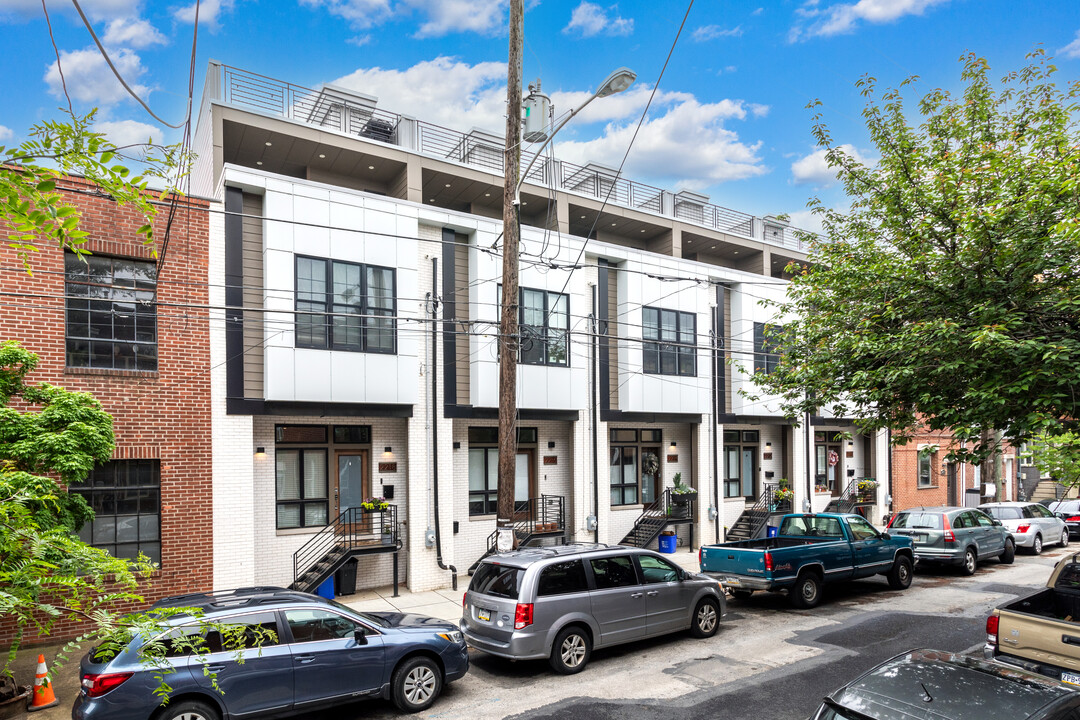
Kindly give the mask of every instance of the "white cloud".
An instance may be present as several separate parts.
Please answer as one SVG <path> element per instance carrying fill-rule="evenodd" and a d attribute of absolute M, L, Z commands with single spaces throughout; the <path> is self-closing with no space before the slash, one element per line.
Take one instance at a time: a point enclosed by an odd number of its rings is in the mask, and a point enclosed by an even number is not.
<path fill-rule="evenodd" d="M 701 42 L 708 41 L 725 37 L 738 37 L 743 34 L 743 30 L 741 26 L 726 29 L 718 25 L 708 25 L 697 28 L 692 35 L 694 41 Z"/>
<path fill-rule="evenodd" d="M 366 45 L 370 42 L 372 38 L 370 34 L 365 34 L 347 38 L 346 43 L 359 47 Z"/>
<path fill-rule="evenodd" d="M 795 228 L 812 232 L 819 234 L 823 233 L 821 217 L 809 210 L 801 210 L 788 213 L 789 217 L 789 224 Z"/>
<path fill-rule="evenodd" d="M 389 0 L 300 0 L 302 5 L 313 8 L 324 8 L 331 14 L 343 18 L 355 29 L 365 29 L 386 21 L 393 15 L 393 9 Z"/>
<path fill-rule="evenodd" d="M 111 71 L 96 47 L 73 51 L 61 51 L 61 62 L 68 91 L 74 101 L 97 106 L 112 104 L 129 96 Z M 145 71 L 139 56 L 130 50 L 122 49 L 110 54 L 114 65 L 130 86 L 146 101 L 149 88 L 136 82 Z M 63 97 L 63 87 L 56 60 L 52 62 L 44 77 L 51 93 L 57 97 Z"/>
<path fill-rule="evenodd" d="M 1076 59 L 1080 58 L 1080 31 L 1077 31 L 1075 39 L 1070 43 L 1059 50 L 1058 52 L 1068 58 Z"/>
<path fill-rule="evenodd" d="M 214 33 L 220 28 L 221 16 L 225 13 L 231 12 L 236 0 L 203 0 L 198 6 L 198 15 L 199 23 Z M 195 23 L 196 3 L 173 9 L 173 16 L 176 20 L 184 23 L 191 24 Z"/>
<path fill-rule="evenodd" d="M 818 187 L 828 187 L 836 182 L 837 168 L 829 166 L 826 157 L 827 149 L 819 148 L 808 155 L 799 159 L 792 163 L 791 168 L 793 180 L 797 184 L 812 184 Z M 872 165 L 874 161 L 863 156 L 853 145 L 845 144 L 840 146 L 844 153 L 853 158 L 858 162 L 865 165 Z"/>
<path fill-rule="evenodd" d="M 812 0 L 796 11 L 801 21 L 791 28 L 788 38 L 792 42 L 808 37 L 834 35 L 853 32 L 860 21 L 875 24 L 892 22 L 908 15 L 920 15 L 934 6 L 949 2 L 949 0 L 860 0 L 851 4 L 840 3 L 823 8 L 818 7 L 818 0 Z"/>
<path fill-rule="evenodd" d="M 427 21 L 421 24 L 415 37 L 437 37 L 456 32 L 473 32 L 487 35 L 496 34 L 503 31 L 506 9 L 508 5 L 507 0 L 407 0 L 409 5 L 427 15 Z"/>
<path fill-rule="evenodd" d="M 623 18 L 617 14 L 617 7 L 610 7 L 610 15 L 600 6 L 583 0 L 579 6 L 573 10 L 570 22 L 561 32 L 568 34 L 576 33 L 585 38 L 602 34 L 612 36 L 631 35 L 634 28 L 634 20 Z"/>
<path fill-rule="evenodd" d="M 466 130 L 477 127 L 501 134 L 505 124 L 505 88 L 506 64 L 499 62 L 486 62 L 470 65 L 448 57 L 438 57 L 403 70 L 378 68 L 361 69 L 329 83 L 379 97 L 380 106 L 391 111 L 416 116 L 436 124 Z"/>
<path fill-rule="evenodd" d="M 748 106 L 752 114 L 756 117 L 763 117 L 767 116 L 771 108 L 767 105 L 755 103 L 749 103 Z"/>
<path fill-rule="evenodd" d="M 109 140 L 118 147 L 145 143 L 151 138 L 156 142 L 160 143 L 162 139 L 162 130 L 155 126 L 131 120 L 97 122 L 94 126 L 94 131 L 105 134 Z"/>
<path fill-rule="evenodd" d="M 5 141 L 14 137 L 14 133 L 11 129 L 4 126 L 0 125 L 0 141 Z"/>
<path fill-rule="evenodd" d="M 84 11 L 91 20 L 97 21 L 106 20 L 137 15 L 142 0 L 81 0 L 80 4 Z M 41 0 L 3 0 L 0 4 L 0 18 L 35 19 L 42 16 L 42 5 Z M 57 11 L 77 17 L 76 13 L 72 5 L 66 2 L 60 3 L 49 3 L 50 16 Z"/>
<path fill-rule="evenodd" d="M 719 102 L 703 104 L 691 97 L 674 104 L 662 115 L 648 119 L 643 123 L 624 168 L 625 174 L 630 177 L 690 188 L 701 188 L 719 182 L 757 176 L 767 171 L 758 155 L 762 143 L 748 144 L 740 140 L 737 134 L 723 125 L 725 120 L 746 118 L 746 109 L 741 101 L 723 100 Z M 637 122 L 633 119 L 622 124 L 612 123 L 605 127 L 603 136 L 593 140 L 558 143 L 555 154 L 561 159 L 578 164 L 594 162 L 618 168 L 634 134 Z"/>
<path fill-rule="evenodd" d="M 167 44 L 168 39 L 148 21 L 137 17 L 123 17 L 110 21 L 101 42 L 108 47 L 144 48 L 156 44 Z"/>

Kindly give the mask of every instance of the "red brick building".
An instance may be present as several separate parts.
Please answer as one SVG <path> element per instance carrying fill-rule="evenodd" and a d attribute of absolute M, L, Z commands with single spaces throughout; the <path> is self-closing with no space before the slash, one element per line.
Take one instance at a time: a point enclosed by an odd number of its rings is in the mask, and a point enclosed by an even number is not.
<path fill-rule="evenodd" d="M 89 183 L 69 177 L 59 185 L 67 202 L 79 208 L 82 229 L 89 232 L 86 261 L 46 243 L 31 259 L 33 274 L 28 274 L 11 250 L 3 250 L 0 314 L 0 339 L 14 339 L 39 356 L 39 365 L 27 381 L 50 383 L 93 394 L 113 417 L 117 445 L 112 461 L 94 471 L 83 487 L 75 487 L 95 510 L 97 518 L 82 531 L 83 540 L 121 556 L 135 556 L 140 550 L 161 564 L 146 593 L 148 598 L 212 588 L 210 359 L 208 309 L 208 202 L 184 197 L 178 200 L 169 233 L 165 230 L 170 208 L 163 206 L 156 221 L 153 246 L 144 245 L 137 230 L 144 222 L 136 212 L 98 194 Z M 57 628 L 52 635 L 63 636 L 71 628 Z M 160 252 L 168 234 L 167 252 Z"/>
<path fill-rule="evenodd" d="M 993 492 L 987 493 L 980 467 L 967 463 L 948 462 L 946 458 L 958 445 L 950 433 L 920 428 L 909 443 L 892 449 L 892 480 L 893 512 L 918 506 L 965 505 L 965 497 L 969 490 L 979 490 L 980 503 L 994 500 Z M 1004 493 L 1000 500 L 1017 500 L 1015 450 L 1006 443 L 1005 450 Z"/>

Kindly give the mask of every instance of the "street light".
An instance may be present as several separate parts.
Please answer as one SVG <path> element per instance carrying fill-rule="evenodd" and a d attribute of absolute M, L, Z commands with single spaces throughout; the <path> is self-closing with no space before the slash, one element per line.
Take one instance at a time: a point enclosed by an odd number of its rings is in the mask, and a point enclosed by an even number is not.
<path fill-rule="evenodd" d="M 597 98 L 605 98 L 622 92 L 628 89 L 636 79 L 636 73 L 624 66 L 611 73 L 594 93 L 575 109 L 571 110 L 567 117 L 548 135 L 518 180 L 515 192 L 514 205 L 521 205 L 520 189 L 531 169 L 546 147 L 560 130 L 574 117 L 590 103 Z"/>

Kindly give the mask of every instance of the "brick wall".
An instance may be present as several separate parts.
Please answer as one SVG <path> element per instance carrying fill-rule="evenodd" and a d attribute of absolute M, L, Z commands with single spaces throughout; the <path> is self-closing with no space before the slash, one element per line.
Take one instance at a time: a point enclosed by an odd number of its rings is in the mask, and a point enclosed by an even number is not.
<path fill-rule="evenodd" d="M 98 370 L 65 367 L 64 257 L 59 248 L 46 239 L 32 259 L 33 275 L 26 274 L 11 249 L 0 250 L 3 300 L 0 306 L 0 339 L 14 339 L 39 356 L 39 365 L 28 381 L 47 382 L 93 394 L 113 417 L 116 440 L 115 459 L 146 458 L 160 460 L 161 500 L 161 569 L 144 593 L 149 600 L 171 594 L 212 589 L 210 361 L 208 310 L 208 202 L 189 198 L 180 200 L 170 233 L 165 265 L 158 278 L 158 368 L 157 372 Z M 79 179 L 66 179 L 60 186 L 66 201 L 79 209 L 83 229 L 90 233 L 86 248 L 98 255 L 151 260 L 164 241 L 167 208 L 162 208 L 156 221 L 154 246 L 143 245 L 136 231 L 144 222 L 136 212 L 90 192 L 92 187 Z M 53 638 L 75 635 L 76 625 L 63 623 L 53 631 Z M 0 626 L 0 643 L 10 636 L 10 627 Z"/>

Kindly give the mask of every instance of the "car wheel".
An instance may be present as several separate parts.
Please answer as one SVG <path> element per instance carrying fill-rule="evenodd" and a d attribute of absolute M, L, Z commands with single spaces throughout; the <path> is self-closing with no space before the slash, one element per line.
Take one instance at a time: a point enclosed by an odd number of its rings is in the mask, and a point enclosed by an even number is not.
<path fill-rule="evenodd" d="M 703 598 L 695 607 L 691 628 L 691 635 L 696 638 L 708 638 L 716 634 L 719 626 L 720 616 L 719 607 L 716 601 L 710 598 Z"/>
<path fill-rule="evenodd" d="M 1012 540 L 1006 540 L 1004 550 L 1000 557 L 1000 561 L 1004 564 L 1013 564 L 1015 557 L 1015 545 Z"/>
<path fill-rule="evenodd" d="M 1032 553 L 1035 555 L 1040 555 L 1043 549 L 1043 542 L 1041 534 L 1037 534 L 1034 539 L 1032 546 Z"/>
<path fill-rule="evenodd" d="M 970 576 L 975 574 L 977 567 L 977 554 L 974 548 L 968 548 L 965 552 L 963 563 L 961 567 L 962 573 L 965 575 Z"/>
<path fill-rule="evenodd" d="M 790 591 L 790 601 L 796 608 L 807 609 L 815 607 L 821 601 L 822 579 L 816 572 L 808 571 L 800 574 L 794 586 Z"/>
<path fill-rule="evenodd" d="M 575 674 L 583 670 L 591 655 L 591 641 L 587 633 L 579 627 L 572 626 L 562 630 L 555 639 L 549 659 L 549 664 L 555 672 L 565 675 Z"/>
<path fill-rule="evenodd" d="M 199 701 L 190 700 L 167 706 L 155 716 L 155 720 L 220 720 L 220 713 L 210 705 Z"/>
<path fill-rule="evenodd" d="M 740 589 L 736 589 L 731 591 L 734 598 L 740 601 L 745 601 L 750 599 L 753 594 L 753 590 Z"/>
<path fill-rule="evenodd" d="M 392 699 L 396 707 L 403 712 L 413 713 L 429 708 L 441 692 L 442 684 L 441 671 L 436 662 L 428 657 L 418 656 L 406 660 L 395 670 L 391 680 L 392 688 Z"/>
<path fill-rule="evenodd" d="M 1063 547 L 1068 547 L 1070 540 L 1070 535 L 1067 527 L 1063 528 L 1061 537 L 1060 546 Z"/>
<path fill-rule="evenodd" d="M 907 589 L 911 585 L 912 579 L 912 564 L 910 559 L 905 556 L 900 556 L 895 560 L 891 569 L 888 574 L 888 581 L 891 588 L 899 590 Z"/>

